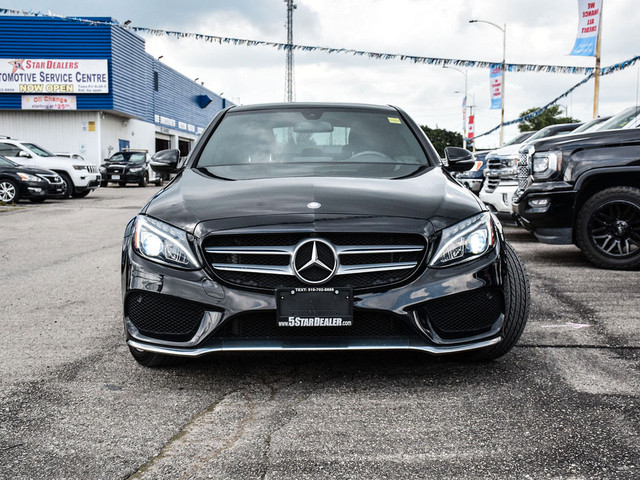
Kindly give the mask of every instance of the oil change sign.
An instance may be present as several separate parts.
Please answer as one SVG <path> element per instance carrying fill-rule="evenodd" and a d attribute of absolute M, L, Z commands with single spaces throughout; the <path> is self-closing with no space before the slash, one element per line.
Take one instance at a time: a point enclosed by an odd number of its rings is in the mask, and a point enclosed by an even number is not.
<path fill-rule="evenodd" d="M 0 93 L 45 94 L 104 93 L 108 93 L 108 65 L 106 60 L 52 59 L 20 59 L 0 58 Z"/>

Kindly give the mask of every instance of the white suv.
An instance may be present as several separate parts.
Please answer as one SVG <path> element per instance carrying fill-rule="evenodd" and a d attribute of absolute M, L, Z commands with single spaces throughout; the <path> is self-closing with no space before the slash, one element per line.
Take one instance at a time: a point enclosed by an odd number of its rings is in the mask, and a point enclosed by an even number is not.
<path fill-rule="evenodd" d="M 60 157 L 33 143 L 7 138 L 0 138 L 0 154 L 24 166 L 43 168 L 52 170 L 59 174 L 65 184 L 65 188 L 62 195 L 65 199 L 70 196 L 83 197 L 87 195 L 93 190 L 99 187 L 101 178 L 98 167 L 82 159 Z"/>

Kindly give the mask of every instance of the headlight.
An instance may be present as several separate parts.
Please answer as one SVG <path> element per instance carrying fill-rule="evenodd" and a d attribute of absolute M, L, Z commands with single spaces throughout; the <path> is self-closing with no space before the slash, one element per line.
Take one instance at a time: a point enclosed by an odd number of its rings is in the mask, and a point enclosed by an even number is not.
<path fill-rule="evenodd" d="M 562 153 L 558 151 L 556 152 L 546 152 L 536 153 L 533 155 L 532 164 L 533 176 L 537 178 L 544 178 L 550 176 L 553 172 L 561 171 Z"/>
<path fill-rule="evenodd" d="M 472 260 L 481 256 L 491 249 L 495 242 L 495 237 L 491 219 L 491 214 L 488 212 L 484 212 L 456 224 L 443 230 L 438 248 L 429 264 L 431 267 L 443 267 L 461 263 Z"/>
<path fill-rule="evenodd" d="M 131 168 L 130 171 L 132 173 L 137 173 L 142 171 L 144 169 L 141 167 L 134 167 L 136 168 Z"/>
<path fill-rule="evenodd" d="M 73 168 L 76 170 L 87 170 L 87 166 L 85 165 L 73 165 Z"/>
<path fill-rule="evenodd" d="M 17 172 L 17 174 L 21 179 L 25 181 L 36 182 L 40 182 L 44 181 L 41 178 L 34 175 L 28 174 L 21 172 Z"/>
<path fill-rule="evenodd" d="M 133 238 L 133 248 L 139 255 L 156 262 L 174 267 L 185 269 L 197 269 L 201 268 L 190 246 L 186 232 L 161 221 L 141 215 L 136 218 L 135 230 Z"/>

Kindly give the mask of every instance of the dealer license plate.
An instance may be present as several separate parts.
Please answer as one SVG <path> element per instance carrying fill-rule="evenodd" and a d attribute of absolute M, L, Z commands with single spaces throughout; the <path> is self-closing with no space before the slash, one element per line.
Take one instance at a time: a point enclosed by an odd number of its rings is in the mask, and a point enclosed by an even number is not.
<path fill-rule="evenodd" d="M 353 325 L 353 293 L 351 288 L 311 287 L 301 288 L 280 289 L 276 290 L 278 322 L 278 327 L 348 327 Z"/>

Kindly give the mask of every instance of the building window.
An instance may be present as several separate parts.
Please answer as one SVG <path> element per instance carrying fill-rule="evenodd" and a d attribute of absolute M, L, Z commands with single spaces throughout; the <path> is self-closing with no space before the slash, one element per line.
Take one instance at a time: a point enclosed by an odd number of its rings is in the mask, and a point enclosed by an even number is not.
<path fill-rule="evenodd" d="M 154 91 L 158 91 L 159 85 L 159 81 L 158 72 L 154 70 L 153 75 Z"/>

